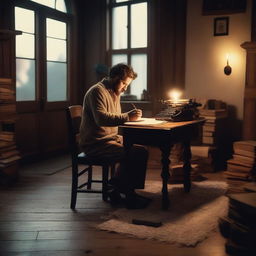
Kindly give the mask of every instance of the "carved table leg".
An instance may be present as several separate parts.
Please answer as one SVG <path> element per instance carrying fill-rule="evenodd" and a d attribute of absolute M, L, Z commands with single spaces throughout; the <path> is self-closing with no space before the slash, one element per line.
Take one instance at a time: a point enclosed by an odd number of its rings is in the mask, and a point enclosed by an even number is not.
<path fill-rule="evenodd" d="M 162 155 L 161 164 L 162 162 L 162 170 L 161 174 L 162 180 L 162 208 L 163 210 L 167 210 L 169 208 L 169 204 L 168 187 L 168 181 L 170 177 L 169 168 L 170 161 L 169 158 L 170 153 L 172 145 L 165 145 L 163 146 L 160 147 L 160 148 Z"/>
<path fill-rule="evenodd" d="M 185 192 L 189 192 L 191 187 L 191 180 L 190 176 L 191 166 L 190 162 L 191 158 L 191 154 L 190 141 L 188 140 L 183 142 L 183 163 L 184 181 L 184 190 Z"/>

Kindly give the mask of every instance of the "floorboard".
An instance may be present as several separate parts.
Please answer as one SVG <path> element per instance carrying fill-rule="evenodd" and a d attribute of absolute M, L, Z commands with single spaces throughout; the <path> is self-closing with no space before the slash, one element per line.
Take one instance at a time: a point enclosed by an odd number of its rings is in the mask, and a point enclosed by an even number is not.
<path fill-rule="evenodd" d="M 84 255 L 125 256 L 152 256 L 173 256 L 203 256 L 207 255 L 222 256 L 226 256 L 224 245 L 225 239 L 217 232 L 213 232 L 210 237 L 195 247 L 180 247 L 157 241 L 137 239 L 114 233 L 96 230 L 93 226 L 102 221 L 101 216 L 106 214 L 112 209 L 110 205 L 102 201 L 100 194 L 79 194 L 78 198 L 76 211 L 70 210 L 70 185 L 71 177 L 70 162 L 65 156 L 60 159 L 52 160 L 47 163 L 46 161 L 21 168 L 19 181 L 11 187 L 7 188 L 1 188 L 0 193 L 0 256 L 80 256 Z M 160 170 L 156 168 L 148 170 L 147 177 L 148 180 L 160 180 Z M 213 179 L 224 180 L 222 174 L 207 174 L 209 179 Z"/>

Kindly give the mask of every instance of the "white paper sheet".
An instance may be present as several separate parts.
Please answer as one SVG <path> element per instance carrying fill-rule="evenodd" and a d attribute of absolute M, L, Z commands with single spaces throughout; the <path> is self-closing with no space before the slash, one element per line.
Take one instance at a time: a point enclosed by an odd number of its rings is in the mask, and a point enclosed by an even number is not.
<path fill-rule="evenodd" d="M 124 123 L 125 125 L 129 125 L 144 126 L 152 126 L 162 124 L 168 122 L 166 121 L 161 120 L 157 120 L 154 118 L 142 118 L 136 121 L 129 121 Z"/>

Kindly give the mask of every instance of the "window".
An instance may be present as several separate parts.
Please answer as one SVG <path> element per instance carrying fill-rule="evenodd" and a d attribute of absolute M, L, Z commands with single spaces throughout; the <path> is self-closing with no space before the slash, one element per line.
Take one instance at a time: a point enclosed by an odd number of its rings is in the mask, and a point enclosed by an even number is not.
<path fill-rule="evenodd" d="M 46 34 L 47 36 L 47 101 L 63 101 L 67 100 L 67 76 L 66 47 L 67 49 L 66 42 L 66 23 L 47 18 Z"/>
<path fill-rule="evenodd" d="M 23 5 L 18 3 L 15 7 L 15 29 L 22 31 L 22 35 L 16 38 L 16 98 L 17 102 L 33 101 L 37 102 L 42 101 L 45 103 L 62 102 L 68 100 L 68 59 L 67 55 L 68 51 L 67 31 L 67 27 L 69 20 L 66 11 L 64 0 L 35 0 L 27 2 Z M 50 7 L 48 13 L 42 5 Z M 57 9 L 52 11 L 50 8 Z M 37 4 L 31 4 L 35 1 Z"/>
<path fill-rule="evenodd" d="M 66 6 L 64 0 L 30 0 L 32 1 L 49 7 L 63 12 L 66 12 Z"/>
<path fill-rule="evenodd" d="M 36 99 L 35 74 L 35 15 L 34 11 L 21 8 L 15 6 L 15 29 L 23 31 L 22 35 L 16 38 L 16 97 L 17 101 L 33 101 Z"/>
<path fill-rule="evenodd" d="M 144 90 L 147 90 L 148 43 L 148 5 L 146 0 L 142 1 L 112 0 L 110 7 L 110 44 L 110 50 L 109 48 L 111 66 L 121 62 L 130 64 L 138 74 L 138 77 L 132 82 L 133 84 L 122 98 L 124 100 L 128 99 L 131 100 L 140 100 Z"/>

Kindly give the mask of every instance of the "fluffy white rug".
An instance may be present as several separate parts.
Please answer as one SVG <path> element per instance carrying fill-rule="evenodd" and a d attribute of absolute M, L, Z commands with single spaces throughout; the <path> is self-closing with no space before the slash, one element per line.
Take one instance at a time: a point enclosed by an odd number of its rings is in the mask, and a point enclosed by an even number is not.
<path fill-rule="evenodd" d="M 207 238 L 210 232 L 216 229 L 218 225 L 218 218 L 226 215 L 228 207 L 228 199 L 224 195 L 227 189 L 227 184 L 224 182 L 211 181 L 197 182 L 193 182 L 190 193 L 183 192 L 183 185 L 169 185 L 169 196 L 171 204 L 168 211 L 161 210 L 161 194 L 162 182 L 147 182 L 145 189 L 139 193 L 143 195 L 154 199 L 147 208 L 142 210 L 128 210 L 123 208 L 113 211 L 109 216 L 105 217 L 106 221 L 97 226 L 98 229 L 125 234 L 143 239 L 152 239 L 188 246 L 194 246 L 199 242 Z M 162 222 L 162 226 L 158 228 L 141 225 L 132 224 L 132 219 L 138 219 L 157 222 Z"/>

